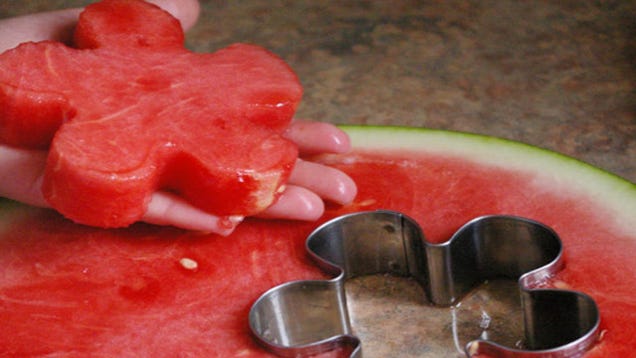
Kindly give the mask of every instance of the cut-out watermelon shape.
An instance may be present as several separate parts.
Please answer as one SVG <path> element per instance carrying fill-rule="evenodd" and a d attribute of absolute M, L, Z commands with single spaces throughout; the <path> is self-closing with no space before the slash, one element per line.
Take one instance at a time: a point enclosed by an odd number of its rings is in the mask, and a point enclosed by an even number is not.
<path fill-rule="evenodd" d="M 587 293 L 597 302 L 601 317 L 600 338 L 584 357 L 630 357 L 636 349 L 636 301 L 633 290 L 636 273 L 636 234 L 633 223 L 636 212 L 636 185 L 580 162 L 544 150 L 499 139 L 447 132 L 400 128 L 346 127 L 354 148 L 352 153 L 314 158 L 341 169 L 353 177 L 359 188 L 356 200 L 348 206 L 328 208 L 324 217 L 316 223 L 246 219 L 228 239 L 141 224 L 124 229 L 106 230 L 77 225 L 48 210 L 30 208 L 5 201 L 0 206 L 0 350 L 10 356 L 134 356 L 271 357 L 254 341 L 248 326 L 248 312 L 253 302 L 269 288 L 296 279 L 327 278 L 307 255 L 304 242 L 311 231 L 325 221 L 339 215 L 366 210 L 385 209 L 401 211 L 420 223 L 430 242 L 444 241 L 472 217 L 493 214 L 517 215 L 542 222 L 557 231 L 563 243 L 565 267 L 545 283 L 545 287 L 566 288 Z M 365 346 L 366 357 L 441 357 L 456 356 L 450 311 L 420 313 L 409 310 L 428 306 L 424 298 L 409 300 L 389 285 L 390 296 L 376 297 L 373 302 L 387 304 L 380 309 L 369 309 L 354 317 L 352 323 Z M 490 312 L 490 329 L 513 319 Z M 368 320 L 375 320 L 374 330 L 360 330 Z M 357 300 L 349 300 L 350 308 L 356 312 Z M 455 311 L 471 309 L 466 303 Z"/>
<path fill-rule="evenodd" d="M 175 192 L 194 205 L 217 215 L 252 215 L 268 207 L 282 190 L 297 157 L 297 146 L 280 136 L 289 124 L 302 95 L 302 89 L 295 74 L 281 59 L 260 47 L 237 44 L 210 54 L 194 54 L 183 47 L 184 37 L 179 21 L 157 7 L 140 1 L 106 0 L 87 7 L 80 17 L 72 48 L 56 42 L 27 43 L 0 55 L 0 142 L 15 146 L 50 150 L 43 185 L 44 196 L 51 206 L 75 221 L 101 227 L 125 226 L 140 219 L 153 192 L 160 189 Z"/>

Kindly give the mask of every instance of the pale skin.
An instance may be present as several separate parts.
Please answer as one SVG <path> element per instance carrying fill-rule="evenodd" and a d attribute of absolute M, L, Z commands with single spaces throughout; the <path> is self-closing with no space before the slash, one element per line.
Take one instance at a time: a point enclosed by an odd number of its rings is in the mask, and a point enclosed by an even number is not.
<path fill-rule="evenodd" d="M 356 195 L 356 186 L 352 179 L 340 170 L 316 163 L 299 159 L 282 194 L 276 202 L 258 216 L 266 218 L 276 218 L 296 220 L 315 220 L 324 213 L 324 200 L 342 204 L 350 203 Z M 49 207 L 41 192 L 42 177 L 47 155 L 46 151 L 21 149 L 0 144 L 0 196 L 19 201 L 34 206 Z M 142 221 L 153 224 L 174 226 L 185 229 L 229 235 L 244 218 L 239 216 L 221 218 L 192 206 L 182 199 L 169 193 L 158 191 L 152 196 Z M 81 9 L 67 9 L 0 20 L 0 53 L 23 42 L 49 40 L 68 42 Z M 298 145 L 301 159 L 304 155 L 322 153 L 341 153 L 350 150 L 350 141 L 345 133 L 329 123 L 295 120 L 284 135 Z M 179 19 L 185 31 L 195 24 L 200 12 L 199 3 L 195 0 L 150 0 Z"/>

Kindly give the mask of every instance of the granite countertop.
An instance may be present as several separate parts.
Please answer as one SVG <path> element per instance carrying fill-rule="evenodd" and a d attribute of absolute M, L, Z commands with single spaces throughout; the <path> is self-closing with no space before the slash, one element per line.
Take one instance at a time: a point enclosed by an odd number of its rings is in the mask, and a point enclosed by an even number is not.
<path fill-rule="evenodd" d="M 446 129 L 491 135 L 524 142 L 572 156 L 636 182 L 636 12 L 636 2 L 623 1 L 583 2 L 452 1 L 436 2 L 406 1 L 290 1 L 249 0 L 245 1 L 202 1 L 202 15 L 199 22 L 187 35 L 187 46 L 196 51 L 210 51 L 235 42 L 255 43 L 268 48 L 284 58 L 298 74 L 306 90 L 298 116 L 341 124 L 398 125 Z M 86 4 L 90 1 L 68 0 L 26 0 L 1 2 L 0 17 Z"/>

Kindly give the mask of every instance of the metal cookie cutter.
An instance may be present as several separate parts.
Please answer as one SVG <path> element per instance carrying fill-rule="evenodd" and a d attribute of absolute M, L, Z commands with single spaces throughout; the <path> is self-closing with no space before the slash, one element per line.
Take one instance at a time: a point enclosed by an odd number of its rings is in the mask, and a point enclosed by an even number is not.
<path fill-rule="evenodd" d="M 309 253 L 323 270 L 336 277 L 330 280 L 308 280 L 285 283 L 266 292 L 254 303 L 249 314 L 249 323 L 254 336 L 265 348 L 280 356 L 294 357 L 315 354 L 343 346 L 354 347 L 350 357 L 362 357 L 360 340 L 353 335 L 348 313 L 344 285 L 347 279 L 356 276 L 384 273 L 412 277 L 422 285 L 430 302 L 444 306 L 452 305 L 477 285 L 491 278 L 518 279 L 524 320 L 525 336 L 524 349 L 506 347 L 487 340 L 473 340 L 465 346 L 466 356 L 485 354 L 500 357 L 578 357 L 589 349 L 598 339 L 600 318 L 597 306 L 591 297 L 579 292 L 555 289 L 532 289 L 563 268 L 561 240 L 553 230 L 535 221 L 513 216 L 486 216 L 477 218 L 464 225 L 444 244 L 427 244 L 419 225 L 412 219 L 395 211 L 369 211 L 341 216 L 322 225 L 309 235 L 306 244 Z"/>

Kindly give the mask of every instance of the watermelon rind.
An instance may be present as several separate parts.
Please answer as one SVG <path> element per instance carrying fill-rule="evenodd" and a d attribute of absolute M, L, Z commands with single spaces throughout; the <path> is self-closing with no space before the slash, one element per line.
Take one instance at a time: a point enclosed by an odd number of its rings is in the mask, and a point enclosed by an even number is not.
<path fill-rule="evenodd" d="M 374 153 L 387 153 L 390 161 L 392 151 L 401 151 L 401 153 L 432 153 L 432 156 L 424 156 L 416 158 L 418 165 L 428 158 L 456 158 L 461 159 L 453 163 L 461 165 L 465 160 L 505 169 L 525 175 L 535 186 L 527 186 L 525 182 L 519 183 L 523 191 L 530 187 L 545 191 L 549 194 L 568 195 L 573 193 L 575 197 L 573 203 L 579 205 L 586 205 L 587 201 L 579 201 L 580 194 L 592 198 L 590 210 L 601 211 L 602 220 L 607 217 L 607 212 L 611 213 L 611 218 L 622 224 L 621 228 L 627 229 L 627 239 L 633 239 L 636 243 L 636 231 L 633 225 L 633 220 L 636 215 L 636 185 L 620 177 L 573 158 L 548 150 L 526 144 L 499 138 L 466 133 L 410 127 L 378 126 L 340 126 L 351 138 L 353 149 L 353 154 L 339 157 L 334 162 L 338 164 L 346 164 L 348 160 L 355 160 L 357 152 L 368 150 Z M 16 229 L 10 222 L 28 217 L 39 209 L 34 208 L 5 199 L 0 198 L 0 235 L 5 231 Z M 607 307 L 631 296 L 623 290 L 607 289 L 607 285 L 595 291 L 600 298 L 599 302 L 605 302 Z M 624 306 L 616 306 L 617 314 L 611 313 L 607 322 L 610 322 L 608 337 L 622 329 L 620 320 L 616 318 L 625 316 L 620 311 Z M 112 255 L 125 258 L 128 254 L 133 260 L 146 255 L 144 250 L 139 251 L 135 250 L 127 251 L 123 249 Z M 195 271 L 185 266 L 181 260 L 188 259 L 190 251 L 183 251 L 188 252 L 187 256 L 176 255 L 180 276 L 185 269 L 188 276 Z M 611 282 L 616 271 L 613 266 L 596 277 Z M 633 277 L 631 267 L 618 266 L 618 270 L 623 274 L 619 277 Z M 609 232 L 617 237 L 609 243 L 616 243 L 624 238 L 613 230 L 617 226 L 610 226 L 609 230 L 604 229 L 604 234 Z M 227 241 L 213 240 L 194 241 L 194 246 L 219 242 Z M 68 242 L 71 246 L 75 243 L 82 243 L 82 240 L 73 240 L 75 233 L 69 237 L 69 242 L 65 239 L 56 242 Z M 547 209 L 541 219 L 547 215 L 549 219 L 560 212 Z M 570 262 L 580 261 L 581 256 L 576 256 L 577 252 L 573 248 Z M 631 336 L 627 334 L 608 342 L 621 342 L 620 339 L 629 340 Z M 530 207 L 533 213 L 536 205 L 541 209 L 541 195 L 537 195 L 539 203 Z M 100 235 L 88 238 L 91 243 L 98 243 Z M 182 320 L 177 319 L 172 323 L 176 325 L 189 320 L 188 316 Z M 627 260 L 631 260 L 633 256 L 630 252 L 632 245 L 626 254 Z M 255 256 L 246 254 L 244 259 L 252 261 Z M 242 345 L 240 353 L 252 352 Z M 199 262 L 199 268 L 206 266 L 203 257 Z M 583 263 L 587 265 L 598 265 L 596 260 Z M 68 256 L 74 260 L 78 257 L 71 251 Z M 63 225 L 59 235 L 67 235 Z M 262 222 L 256 221 L 254 229 L 258 229 Z M 144 270 L 150 266 L 145 266 L 145 262 L 139 266 Z M 631 349 L 626 345 L 616 348 L 619 349 Z M 58 262 L 54 257 L 51 262 L 55 266 Z M 67 292 L 65 287 L 58 292 L 63 294 Z M 594 228 L 594 224 L 583 225 L 588 228 Z M 566 235 L 570 242 L 574 241 L 571 235 Z M 267 256 L 263 255 L 260 262 L 265 262 Z M 193 238 L 187 235 L 187 240 L 179 242 L 184 243 Z M 27 269 L 31 271 L 31 263 L 27 262 Z M 139 306 L 142 311 L 148 310 L 145 306 Z M 428 188 L 417 188 L 419 193 Z M 520 200 L 513 194 L 511 200 Z M 24 251 L 29 254 L 24 257 L 30 259 L 30 252 Z M 137 275 L 136 271 L 131 273 L 133 278 Z M 247 275 L 256 275 L 251 270 Z M 263 280 L 274 280 L 273 276 Z M 287 227 L 279 228 L 287 232 Z M 601 246 L 605 238 L 601 236 Z M 172 256 L 168 256 L 165 260 L 171 260 Z M 627 292 L 631 292 L 631 287 L 627 287 Z M 256 232 L 247 230 L 247 234 Z M 97 261 L 96 265 L 101 265 L 101 261 Z M 591 270 L 584 270 L 585 275 Z M 394 158 L 404 158 L 404 156 L 397 156 Z M 115 240 L 118 246 L 121 241 Z M 589 244 L 593 246 L 600 244 L 596 243 Z M 619 252 L 620 248 L 611 252 Z M 82 256 L 80 262 L 86 259 Z M 262 273 L 263 277 L 270 275 Z M 190 281 L 184 281 L 188 286 Z M 9 251 L 8 258 L 12 259 Z M 584 250 L 579 252 L 590 253 Z M 140 248 L 133 244 L 134 248 Z M 164 267 L 162 264 L 156 267 Z"/>
<path fill-rule="evenodd" d="M 470 133 L 415 127 L 387 126 L 366 126 L 342 125 L 338 126 L 349 135 L 353 148 L 357 150 L 375 150 L 388 151 L 401 150 L 423 152 L 461 158 L 483 164 L 529 174 L 529 178 L 537 181 L 538 185 L 551 184 L 551 190 L 567 189 L 585 193 L 588 197 L 608 210 L 618 225 L 626 230 L 629 236 L 636 237 L 636 229 L 633 225 L 633 220 L 636 216 L 636 184 L 614 174 L 569 156 L 535 146 L 502 138 Z"/>

